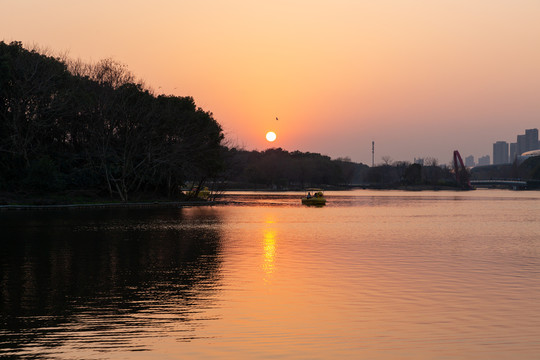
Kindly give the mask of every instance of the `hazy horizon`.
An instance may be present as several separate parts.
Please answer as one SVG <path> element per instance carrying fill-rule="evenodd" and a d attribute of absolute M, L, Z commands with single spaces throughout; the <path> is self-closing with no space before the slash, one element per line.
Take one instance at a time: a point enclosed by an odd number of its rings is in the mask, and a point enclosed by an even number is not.
<path fill-rule="evenodd" d="M 371 142 L 375 141 L 375 162 L 380 164 L 382 155 L 396 160 L 412 161 L 416 157 L 433 157 L 447 164 L 456 148 L 464 156 L 492 156 L 492 144 L 497 141 L 513 142 L 527 129 L 540 127 L 540 67 L 540 49 L 538 45 L 540 2 L 529 0 L 513 2 L 463 1 L 390 1 L 376 3 L 340 0 L 330 4 L 314 1 L 255 3 L 246 0 L 193 2 L 162 0 L 150 3 L 128 1 L 82 3 L 59 0 L 45 2 L 1 0 L 4 10 L 0 15 L 0 35 L 5 42 L 20 41 L 28 48 L 35 44 L 56 53 L 68 52 L 68 57 L 90 62 L 110 57 L 124 64 L 157 93 L 194 97 L 198 106 L 213 113 L 230 141 L 249 150 L 263 150 L 271 147 L 320 153 L 333 157 L 350 157 L 353 161 L 371 164 Z M 265 139 L 266 131 L 276 131 L 277 140 L 269 144 Z"/>

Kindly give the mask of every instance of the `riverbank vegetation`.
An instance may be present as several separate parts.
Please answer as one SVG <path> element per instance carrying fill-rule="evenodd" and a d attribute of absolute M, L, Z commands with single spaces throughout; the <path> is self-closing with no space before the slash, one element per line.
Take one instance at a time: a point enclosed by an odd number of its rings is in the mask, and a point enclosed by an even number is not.
<path fill-rule="evenodd" d="M 332 159 L 327 156 L 315 153 L 295 151 L 289 152 L 280 148 L 274 148 L 263 151 L 247 151 L 232 148 L 228 150 L 227 172 L 224 176 L 227 180 L 227 188 L 282 190 L 302 190 L 307 187 L 323 186 L 327 188 L 342 188 L 362 183 L 366 173 L 369 168 L 367 165 L 356 163 L 347 158 Z"/>
<path fill-rule="evenodd" d="M 107 59 L 90 64 L 60 56 L 52 56 L 38 49 L 26 49 L 20 42 L 0 43 L 0 202 L 5 203 L 38 201 L 43 203 L 58 202 L 104 200 L 123 201 L 182 198 L 182 187 L 193 187 L 199 189 L 208 186 L 277 189 L 325 184 L 338 186 L 360 179 L 361 170 L 368 166 L 353 163 L 348 159 L 333 160 L 321 154 L 294 152 L 290 153 L 281 149 L 270 149 L 262 152 L 242 150 L 226 146 L 222 129 L 211 113 L 196 106 L 194 98 L 165 95 L 157 95 L 120 63 Z"/>
<path fill-rule="evenodd" d="M 27 203 L 82 203 L 110 201 L 126 202 L 131 201 L 181 200 L 187 198 L 182 189 L 202 189 L 207 185 L 214 194 L 224 189 L 295 190 L 320 186 L 329 189 L 340 189 L 355 186 L 378 188 L 420 188 L 457 187 L 452 168 L 438 163 L 434 159 L 424 166 L 405 162 L 391 162 L 388 157 L 383 157 L 383 164 L 372 167 L 343 158 L 334 159 L 317 153 L 284 150 L 280 148 L 261 151 L 250 151 L 227 146 L 221 127 L 211 113 L 198 107 L 191 96 L 157 95 L 120 63 L 108 58 L 91 64 L 61 56 L 50 56 L 47 51 L 24 48 L 20 42 L 0 43 L 0 204 Z M 530 161 L 520 169 L 504 169 L 508 173 L 531 174 L 540 178 L 540 164 Z"/>
<path fill-rule="evenodd" d="M 91 190 L 125 202 L 135 193 L 151 193 L 168 197 L 178 196 L 182 186 L 188 178 L 202 182 L 222 171 L 223 134 L 221 127 L 209 112 L 197 107 L 193 98 L 161 95 L 156 96 L 130 73 L 125 66 L 109 59 L 90 64 L 47 55 L 35 50 L 26 50 L 19 41 L 8 44 L 0 42 L 0 190 L 12 192 L 51 193 L 78 190 Z"/>
<path fill-rule="evenodd" d="M 453 169 L 445 165 L 439 165 L 435 159 L 431 159 L 426 165 L 401 161 L 393 162 L 387 161 L 377 166 L 370 168 L 365 179 L 368 186 L 376 188 L 409 189 L 428 189 L 451 188 L 459 188 L 454 175 Z"/>

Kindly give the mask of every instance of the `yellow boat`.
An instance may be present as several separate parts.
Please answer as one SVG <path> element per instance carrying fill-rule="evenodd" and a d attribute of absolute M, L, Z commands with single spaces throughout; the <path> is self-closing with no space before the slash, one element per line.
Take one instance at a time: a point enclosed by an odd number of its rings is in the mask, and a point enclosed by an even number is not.
<path fill-rule="evenodd" d="M 324 193 L 322 189 L 312 188 L 310 189 L 306 189 L 306 195 L 301 199 L 302 203 L 302 204 L 307 205 L 324 206 L 326 204 L 326 200 L 324 196 Z"/>
<path fill-rule="evenodd" d="M 196 187 L 190 191 L 189 191 L 185 194 L 190 197 L 195 197 L 197 194 L 197 196 L 199 199 L 208 200 L 210 193 L 208 187 L 205 187 L 198 192 L 198 196 L 197 193 L 198 188 Z"/>

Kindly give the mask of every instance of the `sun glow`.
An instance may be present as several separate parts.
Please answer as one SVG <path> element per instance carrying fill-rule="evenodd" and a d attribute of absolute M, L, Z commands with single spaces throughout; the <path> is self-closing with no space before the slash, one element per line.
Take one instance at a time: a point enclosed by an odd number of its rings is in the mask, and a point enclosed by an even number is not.
<path fill-rule="evenodd" d="M 266 137 L 267 141 L 272 142 L 276 140 L 276 134 L 274 132 L 270 131 L 266 133 Z"/>

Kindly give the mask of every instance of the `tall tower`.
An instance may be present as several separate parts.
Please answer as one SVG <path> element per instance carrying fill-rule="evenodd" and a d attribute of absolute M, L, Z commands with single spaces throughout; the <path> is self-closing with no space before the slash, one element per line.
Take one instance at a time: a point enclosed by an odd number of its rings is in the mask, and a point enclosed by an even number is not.
<path fill-rule="evenodd" d="M 526 135 L 522 134 L 524 135 L 517 135 L 516 155 L 519 156 L 523 153 L 527 151 L 526 142 Z"/>
<path fill-rule="evenodd" d="M 527 129 L 525 132 L 525 145 L 526 151 L 536 150 L 539 148 L 538 145 L 539 140 L 538 139 L 539 135 L 538 134 L 538 129 L 534 128 L 536 129 Z"/>
<path fill-rule="evenodd" d="M 372 141 L 372 167 L 374 167 L 374 141 Z"/>
<path fill-rule="evenodd" d="M 517 143 L 510 143 L 509 158 L 509 160 L 512 164 L 515 160 L 517 155 Z"/>
<path fill-rule="evenodd" d="M 499 164 L 504 164 L 508 163 L 509 147 L 507 142 L 505 141 L 497 141 L 497 142 L 493 144 L 493 163 L 494 165 Z"/>

